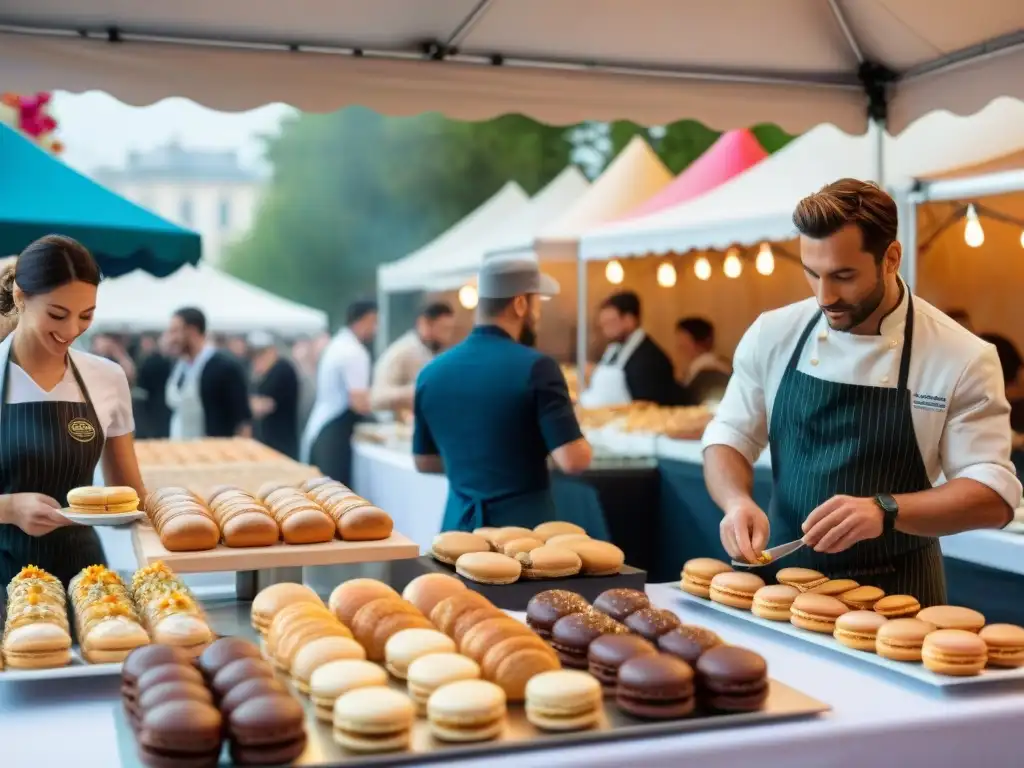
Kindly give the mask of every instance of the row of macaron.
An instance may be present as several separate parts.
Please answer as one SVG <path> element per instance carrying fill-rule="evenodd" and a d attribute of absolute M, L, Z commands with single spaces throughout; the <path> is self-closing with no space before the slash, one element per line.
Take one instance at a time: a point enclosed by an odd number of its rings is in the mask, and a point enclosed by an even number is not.
<path fill-rule="evenodd" d="M 767 620 L 788 622 L 802 629 L 833 636 L 841 645 L 897 661 L 921 662 L 931 671 L 944 675 L 965 676 L 979 674 L 986 666 L 1010 668 L 1024 666 L 1024 628 L 1013 624 L 987 624 L 983 613 L 962 606 L 942 605 L 923 607 L 912 595 L 886 595 L 882 589 L 846 579 L 831 579 L 816 570 L 801 568 L 782 568 L 776 575 L 777 584 L 768 585 L 756 574 L 733 571 L 727 564 L 707 557 L 686 562 L 682 574 L 681 588 L 690 594 L 752 613 Z"/>
<path fill-rule="evenodd" d="M 624 552 L 611 543 L 590 538 L 582 527 L 568 522 L 554 521 L 541 524 L 533 529 L 512 526 L 497 528 L 478 528 L 472 532 L 450 531 L 439 534 L 433 540 L 430 553 L 437 561 L 454 567 L 459 576 L 481 583 L 490 584 L 510 584 L 522 579 L 549 579 L 576 576 L 605 576 L 619 573 L 624 563 Z"/>
<path fill-rule="evenodd" d="M 262 659 L 257 645 L 241 638 L 225 637 L 212 642 L 197 659 L 176 647 L 156 644 L 137 649 L 128 656 L 122 670 L 122 702 L 137 741 L 140 759 L 148 766 L 187 765 L 197 768 L 217 765 L 226 736 L 233 765 L 288 765 L 301 756 L 306 746 L 305 718 L 302 706 L 275 676 L 272 666 Z"/>
<path fill-rule="evenodd" d="M 646 594 L 637 590 L 618 588 L 601 593 L 592 605 L 583 597 L 567 590 L 550 590 L 536 594 L 527 605 L 527 624 L 551 643 L 564 667 L 586 670 L 601 683 L 607 696 L 614 697 L 620 709 L 634 716 L 650 719 L 684 717 L 699 709 L 706 712 L 747 712 L 763 707 L 769 691 L 767 665 L 762 656 L 748 649 L 726 645 L 717 634 L 703 627 L 683 624 L 674 613 L 652 606 Z"/>

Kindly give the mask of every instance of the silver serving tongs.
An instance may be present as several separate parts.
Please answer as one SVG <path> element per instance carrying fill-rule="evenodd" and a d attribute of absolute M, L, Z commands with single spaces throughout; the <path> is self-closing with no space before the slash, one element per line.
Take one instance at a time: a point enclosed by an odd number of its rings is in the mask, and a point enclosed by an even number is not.
<path fill-rule="evenodd" d="M 769 565 L 797 551 L 803 547 L 804 543 L 802 539 L 798 539 L 791 542 L 783 544 L 767 550 L 763 554 L 767 556 L 764 562 L 747 563 L 734 560 L 731 561 L 732 566 L 740 568 L 755 569 Z"/>

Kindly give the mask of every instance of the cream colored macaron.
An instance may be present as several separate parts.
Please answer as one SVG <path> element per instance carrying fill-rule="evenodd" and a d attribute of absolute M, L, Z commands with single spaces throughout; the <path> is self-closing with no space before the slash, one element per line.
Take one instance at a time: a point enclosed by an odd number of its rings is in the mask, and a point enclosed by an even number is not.
<path fill-rule="evenodd" d="M 569 548 L 552 545 L 545 545 L 515 556 L 522 568 L 522 578 L 529 579 L 562 578 L 577 575 L 582 567 L 582 561 L 580 556 Z"/>
<path fill-rule="evenodd" d="M 473 552 L 462 555 L 456 562 L 456 571 L 459 575 L 476 582 L 486 584 L 508 584 L 517 581 L 521 574 L 521 565 L 517 560 L 495 552 Z"/>
<path fill-rule="evenodd" d="M 603 710 L 603 694 L 601 685 L 596 678 L 586 672 L 574 670 L 558 670 L 540 673 L 529 679 L 526 686 L 526 703 L 525 707 L 527 719 L 538 728 L 551 731 L 571 731 L 587 729 L 596 725 Z"/>
<path fill-rule="evenodd" d="M 333 718 L 333 708 L 338 698 L 348 692 L 359 688 L 387 686 L 389 677 L 383 668 L 369 661 L 353 659 L 330 661 L 317 668 L 312 674 L 310 681 L 310 694 L 317 718 L 330 723 Z"/>
<path fill-rule="evenodd" d="M 385 667 L 395 678 L 406 680 L 409 665 L 419 657 L 434 653 L 451 653 L 457 650 L 453 639 L 435 629 L 418 628 L 403 629 L 390 637 L 385 644 Z"/>
<path fill-rule="evenodd" d="M 406 694 L 384 687 L 376 687 L 351 691 L 341 696 L 336 702 L 333 715 L 333 735 L 336 743 L 349 750 L 362 753 L 376 753 L 403 750 L 409 747 L 411 729 L 415 719 L 414 705 Z"/>
<path fill-rule="evenodd" d="M 546 542 L 554 536 L 580 534 L 586 536 L 586 530 L 582 527 L 573 523 L 561 521 L 550 521 L 538 525 L 533 529 L 534 534 Z"/>
<path fill-rule="evenodd" d="M 417 607 L 424 616 L 429 616 L 434 607 L 444 599 L 467 589 L 466 585 L 460 579 L 441 573 L 427 573 L 417 577 L 408 583 L 402 592 L 402 597 Z"/>
<path fill-rule="evenodd" d="M 507 711 L 506 696 L 502 688 L 493 683 L 482 680 L 464 680 L 443 685 L 431 695 L 427 704 L 427 714 L 432 734 L 440 740 L 451 742 L 472 742 L 490 740 L 498 737 L 504 729 Z"/>
<path fill-rule="evenodd" d="M 427 702 L 433 692 L 446 684 L 463 680 L 479 679 L 481 675 L 480 666 L 473 660 L 466 656 L 456 653 L 435 653 L 418 657 L 410 664 L 407 671 L 408 692 L 417 707 L 418 714 L 425 715 Z"/>
<path fill-rule="evenodd" d="M 310 680 L 316 669 L 330 662 L 341 660 L 365 660 L 365 651 L 361 645 L 352 638 L 341 636 L 326 636 L 312 640 L 301 647 L 292 661 L 291 674 L 297 688 L 304 693 L 310 693 Z"/>

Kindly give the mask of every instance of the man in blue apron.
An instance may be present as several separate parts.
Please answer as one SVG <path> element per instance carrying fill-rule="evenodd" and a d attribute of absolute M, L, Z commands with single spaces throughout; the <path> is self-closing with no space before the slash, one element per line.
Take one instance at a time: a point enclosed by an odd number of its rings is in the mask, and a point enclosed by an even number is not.
<path fill-rule="evenodd" d="M 447 474 L 450 488 L 442 530 L 470 530 L 484 526 L 533 526 L 557 518 L 548 469 L 548 456 L 566 473 L 580 473 L 590 465 L 591 450 L 578 425 L 563 374 L 555 361 L 534 349 L 542 299 L 558 294 L 559 284 L 541 272 L 536 258 L 503 256 L 484 260 L 478 279 L 478 322 L 467 339 L 428 364 L 418 376 L 414 402 L 415 428 L 412 448 L 419 471 Z M 598 537 L 605 530 L 603 521 L 574 520 Z"/>
<path fill-rule="evenodd" d="M 749 561 L 766 547 L 802 538 L 807 545 L 779 566 L 802 565 L 898 593 L 915 595 L 925 606 L 946 602 L 946 590 L 938 537 L 976 528 L 998 528 L 1009 522 L 1022 494 L 1010 457 L 1009 409 L 995 349 L 919 298 L 913 296 L 898 275 L 902 254 L 897 237 L 897 206 L 891 197 L 874 184 L 843 178 L 800 202 L 792 218 L 800 234 L 802 263 L 814 298 L 763 314 L 746 333 L 736 350 L 733 377 L 704 441 L 705 478 L 712 497 L 725 513 L 720 529 L 723 546 L 733 558 Z M 767 515 L 751 498 L 752 463 L 766 446 L 770 448 L 774 486 Z"/>

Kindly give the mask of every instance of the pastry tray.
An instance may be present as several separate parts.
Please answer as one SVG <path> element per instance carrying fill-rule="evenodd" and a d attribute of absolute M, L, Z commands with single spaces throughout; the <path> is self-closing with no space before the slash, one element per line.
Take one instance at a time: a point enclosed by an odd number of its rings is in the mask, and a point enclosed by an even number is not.
<path fill-rule="evenodd" d="M 281 543 L 269 547 L 235 548 L 218 545 L 215 549 L 201 551 L 171 552 L 162 545 L 156 532 L 149 523 L 138 523 L 132 527 L 132 544 L 140 568 L 161 560 L 178 574 L 202 572 L 251 571 L 279 568 L 321 566 L 400 560 L 419 557 L 419 545 L 396 531 L 388 539 L 358 542 L 335 540 L 323 544 L 293 545 Z"/>
<path fill-rule="evenodd" d="M 17 669 L 5 667 L 0 673 L 0 684 L 7 683 L 29 682 L 117 676 L 121 674 L 122 663 L 102 663 L 92 664 L 85 661 L 80 655 L 77 647 L 73 647 L 71 664 L 61 667 L 38 669 Z"/>
<path fill-rule="evenodd" d="M 832 636 L 800 629 L 787 622 L 773 621 L 756 616 L 751 613 L 697 597 L 683 591 L 674 585 L 677 596 L 687 607 L 694 606 L 728 615 L 739 621 L 757 625 L 770 630 L 843 655 L 869 665 L 942 689 L 961 689 L 998 684 L 1005 684 L 1014 681 L 1019 685 L 1024 684 L 1024 667 L 1015 669 L 995 669 L 987 668 L 977 675 L 963 677 L 940 675 L 928 670 L 920 662 L 903 662 L 886 659 L 875 654 L 849 648 L 836 641 Z"/>

